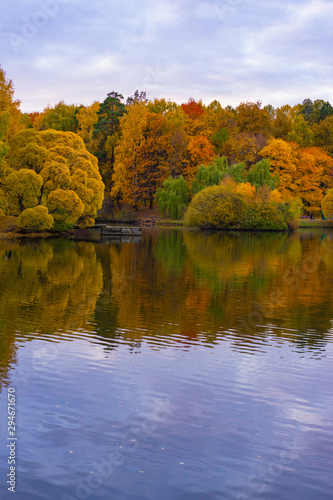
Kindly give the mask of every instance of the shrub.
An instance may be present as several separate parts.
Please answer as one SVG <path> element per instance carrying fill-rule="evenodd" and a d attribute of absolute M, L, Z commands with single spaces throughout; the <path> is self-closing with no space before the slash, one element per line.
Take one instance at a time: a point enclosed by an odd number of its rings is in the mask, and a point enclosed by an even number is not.
<path fill-rule="evenodd" d="M 197 226 L 202 228 L 223 229 L 227 228 L 238 229 L 273 230 L 284 230 L 293 229 L 297 226 L 302 207 L 300 198 L 286 203 L 278 203 L 280 199 L 279 193 L 271 190 L 267 187 L 261 188 L 260 192 L 256 192 L 255 187 L 248 183 L 236 184 L 232 179 L 224 181 L 221 185 L 205 188 L 194 197 L 184 217 L 184 225 Z"/>
<path fill-rule="evenodd" d="M 52 229 L 54 222 L 53 216 L 49 214 L 47 208 L 39 205 L 33 208 L 29 208 L 20 213 L 17 219 L 17 223 L 19 228 L 28 232 L 43 231 Z"/>
<path fill-rule="evenodd" d="M 283 214 L 276 205 L 270 203 L 258 202 L 253 202 L 249 204 L 241 222 L 241 228 L 247 229 L 266 230 L 287 230 L 288 228 L 285 218 Z"/>
<path fill-rule="evenodd" d="M 301 198 L 298 197 L 293 200 L 284 203 L 280 203 L 278 206 L 279 209 L 283 214 L 289 229 L 293 230 L 299 227 L 299 220 L 302 214 L 303 206 Z"/>
<path fill-rule="evenodd" d="M 184 218 L 184 224 L 190 226 L 198 226 L 207 229 L 211 228 L 214 229 L 235 227 L 240 221 L 246 209 L 247 204 L 243 198 L 234 192 L 229 185 L 221 185 L 207 187 L 196 194 L 186 212 Z"/>

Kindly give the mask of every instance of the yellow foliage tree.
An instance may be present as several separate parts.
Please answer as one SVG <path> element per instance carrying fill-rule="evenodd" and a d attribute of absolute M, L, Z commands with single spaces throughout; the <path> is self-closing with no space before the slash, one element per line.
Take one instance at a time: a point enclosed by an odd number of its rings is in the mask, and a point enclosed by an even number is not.
<path fill-rule="evenodd" d="M 4 182 L 7 194 L 7 213 L 16 216 L 26 209 L 34 207 L 38 204 L 40 198 L 43 182 L 43 178 L 32 170 L 26 169 L 20 169 L 22 170 L 12 172 L 11 174 L 7 176 Z"/>
<path fill-rule="evenodd" d="M 80 108 L 76 116 L 78 123 L 77 133 L 83 140 L 85 144 L 88 151 L 92 153 L 96 151 L 98 146 L 98 141 L 96 137 L 93 137 L 94 127 L 98 120 L 98 113 L 100 106 L 99 102 L 95 101 L 92 105 L 87 107 L 83 106 Z"/>
<path fill-rule="evenodd" d="M 47 206 L 49 213 L 54 217 L 54 230 L 66 230 L 71 228 L 82 215 L 85 207 L 77 193 L 71 190 L 56 189 L 50 193 L 47 200 Z"/>
<path fill-rule="evenodd" d="M 14 86 L 12 80 L 7 79 L 5 71 L 0 67 L 0 141 L 5 140 L 5 142 L 15 133 L 24 127 L 23 126 L 20 121 L 21 117 L 20 104 L 20 100 L 14 100 Z M 1 138 L 1 123 L 2 119 L 6 121 L 5 133 L 3 138 Z"/>
<path fill-rule="evenodd" d="M 51 214 L 48 213 L 48 209 L 43 206 L 39 205 L 33 208 L 29 208 L 20 213 L 18 217 L 17 223 L 20 228 L 29 232 L 34 231 L 43 231 L 52 229 L 54 223 L 54 219 Z"/>
<path fill-rule="evenodd" d="M 114 172 L 112 177 L 113 185 L 111 192 L 111 196 L 121 196 L 124 202 L 128 203 L 136 208 L 138 207 L 138 203 L 142 196 L 140 185 L 140 177 L 137 162 L 138 150 L 144 139 L 143 133 L 147 124 L 148 110 L 144 102 L 135 102 L 129 107 L 128 112 L 120 118 L 120 122 L 121 138 L 115 150 L 115 157 Z"/>
<path fill-rule="evenodd" d="M 296 168 L 294 152 L 292 145 L 281 139 L 273 139 L 269 141 L 268 145 L 261 150 L 260 153 L 263 157 L 270 160 L 272 168 L 272 172 L 274 175 L 278 174 L 281 182 L 279 189 L 282 195 L 287 195 L 294 194 L 297 190 L 297 186 L 295 182 Z"/>
<path fill-rule="evenodd" d="M 76 133 L 51 130 L 39 132 L 33 129 L 26 129 L 13 136 L 10 142 L 11 151 L 8 157 L 8 163 L 14 172 L 7 177 L 10 183 L 8 190 L 8 196 L 10 201 L 16 192 L 14 179 L 15 175 L 19 175 L 19 177 L 35 174 L 41 182 L 40 191 L 33 201 L 29 201 L 29 209 L 38 204 L 48 205 L 50 196 L 54 191 L 58 191 L 57 199 L 59 204 L 55 218 L 56 226 L 60 227 L 59 211 L 65 210 L 64 204 L 68 202 L 69 204 L 64 224 L 68 226 L 75 223 L 82 227 L 93 225 L 98 210 L 102 205 L 104 193 L 104 186 L 99 172 L 97 159 L 86 150 L 83 140 Z M 16 201 L 12 207 L 9 202 L 7 213 L 16 215 L 28 207 L 25 201 Z M 73 191 L 81 203 L 79 204 L 73 201 Z M 59 196 L 59 192 L 64 193 L 69 192 L 69 196 L 65 195 Z M 53 211 L 55 202 L 51 196 Z M 77 217 L 73 223 L 74 213 Z"/>
<path fill-rule="evenodd" d="M 326 194 L 322 202 L 322 210 L 326 218 L 332 218 L 333 216 L 333 189 L 330 189 Z"/>

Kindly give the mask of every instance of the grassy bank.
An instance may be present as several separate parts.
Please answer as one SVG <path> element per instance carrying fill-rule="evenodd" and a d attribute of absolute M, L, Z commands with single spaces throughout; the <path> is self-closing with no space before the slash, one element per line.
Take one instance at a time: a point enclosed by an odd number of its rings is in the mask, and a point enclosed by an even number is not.
<path fill-rule="evenodd" d="M 303 219 L 299 221 L 299 228 L 333 228 L 333 221 L 331 220 L 323 220 L 319 219 L 317 220 L 305 220 Z"/>

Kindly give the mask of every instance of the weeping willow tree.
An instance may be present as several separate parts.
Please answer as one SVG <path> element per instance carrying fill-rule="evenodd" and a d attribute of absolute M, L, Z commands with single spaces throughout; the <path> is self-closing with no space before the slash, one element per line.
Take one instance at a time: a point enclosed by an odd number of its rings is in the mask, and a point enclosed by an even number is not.
<path fill-rule="evenodd" d="M 216 157 L 212 163 L 206 166 L 202 165 L 199 167 L 195 178 L 192 184 L 192 192 L 195 194 L 207 187 L 220 184 L 223 179 L 228 176 L 237 182 L 245 182 L 245 167 L 243 163 L 234 164 L 229 166 L 225 157 Z"/>
<path fill-rule="evenodd" d="M 155 195 L 155 198 L 158 204 L 161 215 L 168 218 L 175 220 L 181 219 L 185 210 L 186 210 L 188 203 L 188 191 L 187 184 L 182 175 L 174 180 L 171 176 L 163 182 L 163 188 L 158 188 Z"/>
<path fill-rule="evenodd" d="M 325 218 L 331 218 L 333 215 L 333 189 L 329 189 L 331 190 L 328 190 L 322 202 L 322 211 L 324 215 Z"/>
<path fill-rule="evenodd" d="M 271 165 L 269 159 L 263 159 L 251 167 L 247 174 L 247 180 L 253 185 L 257 187 L 255 188 L 262 187 L 268 187 L 273 190 L 279 187 L 280 183 L 279 175 L 273 175 L 270 171 Z"/>

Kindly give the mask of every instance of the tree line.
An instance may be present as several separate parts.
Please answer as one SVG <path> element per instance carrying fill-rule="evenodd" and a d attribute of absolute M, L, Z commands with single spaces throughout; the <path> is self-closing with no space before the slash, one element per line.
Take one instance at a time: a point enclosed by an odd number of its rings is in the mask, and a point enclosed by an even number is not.
<path fill-rule="evenodd" d="M 148 100 L 145 92 L 137 91 L 125 100 L 122 94 L 113 91 L 108 94 L 103 102 L 94 102 L 89 106 L 66 104 L 62 101 L 52 107 L 48 105 L 42 112 L 20 113 L 20 102 L 14 99 L 13 85 L 0 67 L 0 155 L 1 169 L 0 178 L 3 182 L 5 164 L 15 170 L 26 167 L 29 162 L 23 157 L 13 165 L 12 157 L 18 155 L 12 148 L 17 134 L 28 138 L 33 133 L 41 137 L 51 129 L 61 134 L 74 134 L 85 148 L 85 158 L 96 166 L 94 158 L 98 160 L 98 166 L 105 189 L 105 196 L 111 199 L 111 206 L 127 203 L 137 209 L 144 205 L 152 207 L 156 200 L 155 195 L 166 179 L 184 178 L 189 188 L 189 197 L 193 196 L 192 185 L 200 167 L 209 165 L 221 159 L 230 167 L 242 164 L 244 179 L 255 165 L 264 159 L 270 162 L 270 173 L 274 176 L 279 176 L 279 190 L 284 197 L 300 197 L 306 210 L 319 213 L 324 194 L 332 187 L 333 153 L 333 108 L 330 103 L 319 99 L 314 101 L 307 99 L 293 107 L 286 105 L 276 108 L 270 105 L 262 106 L 262 102 L 242 102 L 236 107 L 224 106 L 216 100 L 207 105 L 190 98 L 187 103 L 180 104 L 164 99 Z M 92 219 L 100 203 L 100 199 L 86 219 Z M 34 161 L 39 162 L 40 158 L 36 152 Z M 3 202 L 1 209 L 6 212 Z"/>

